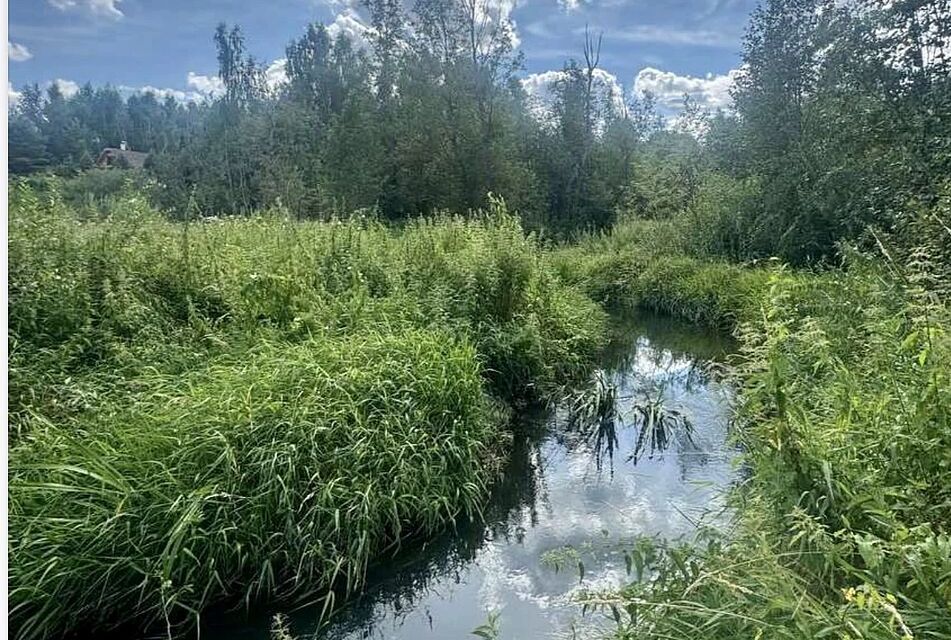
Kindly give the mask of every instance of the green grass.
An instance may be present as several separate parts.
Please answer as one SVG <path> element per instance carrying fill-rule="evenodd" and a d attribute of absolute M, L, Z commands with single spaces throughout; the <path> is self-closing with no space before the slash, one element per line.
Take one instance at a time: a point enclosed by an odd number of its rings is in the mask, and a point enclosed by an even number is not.
<path fill-rule="evenodd" d="M 607 306 L 641 307 L 720 329 L 730 331 L 742 322 L 753 319 L 759 310 L 759 303 L 776 271 L 776 264 L 743 266 L 719 261 L 700 260 L 679 254 L 665 222 L 631 221 L 620 225 L 613 233 L 586 237 L 573 244 L 555 249 L 549 256 L 550 262 L 563 281 L 584 290 L 590 297 Z"/>
<path fill-rule="evenodd" d="M 535 242 L 499 202 L 490 212 L 470 218 L 443 216 L 392 229 L 366 219 L 301 223 L 273 211 L 254 218 L 171 224 L 132 193 L 103 213 L 75 215 L 51 192 L 42 196 L 17 184 L 10 201 L 10 624 L 15 638 L 44 638 L 123 625 L 183 632 L 213 603 L 306 597 L 324 598 L 327 606 L 361 584 L 367 565 L 411 536 L 426 536 L 483 506 L 508 437 L 506 406 L 544 398 L 568 380 L 587 371 L 604 337 L 604 314 L 577 289 L 559 281 Z"/>
<path fill-rule="evenodd" d="M 338 585 L 349 590 L 359 585 L 368 561 L 405 536 L 432 533 L 461 513 L 476 514 L 491 479 L 496 450 L 505 437 L 486 399 L 472 347 L 437 332 L 413 331 L 402 334 L 376 334 L 287 345 L 263 344 L 238 357 L 217 357 L 209 366 L 183 375 L 156 375 L 139 381 L 141 388 L 130 406 L 99 407 L 97 415 L 69 426 L 35 426 L 13 457 L 10 508 L 15 533 L 11 580 L 11 608 L 24 636 L 114 620 L 117 614 L 134 619 L 168 619 L 178 622 L 224 595 L 252 600 L 274 593 L 297 594 Z"/>
<path fill-rule="evenodd" d="M 592 238 L 556 252 L 552 259 L 562 276 L 607 302 L 645 306 L 738 332 L 742 349 L 733 369 L 739 394 L 736 436 L 744 450 L 745 482 L 731 495 L 738 514 L 735 529 L 726 536 L 707 531 L 695 545 L 676 546 L 650 541 L 630 552 L 629 561 L 642 577 L 620 593 L 588 593 L 586 607 L 605 611 L 616 622 L 618 638 L 951 638 L 951 406 L 951 312 L 940 295 L 941 268 L 919 252 L 904 265 L 851 254 L 844 269 L 818 274 L 701 261 L 670 255 L 629 229 L 620 230 L 629 238 Z"/>

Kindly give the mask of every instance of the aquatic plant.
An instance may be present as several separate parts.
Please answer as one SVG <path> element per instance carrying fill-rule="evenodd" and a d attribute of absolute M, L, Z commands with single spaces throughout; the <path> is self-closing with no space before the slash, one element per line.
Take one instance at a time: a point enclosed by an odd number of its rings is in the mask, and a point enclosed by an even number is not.
<path fill-rule="evenodd" d="M 634 449 L 627 459 L 636 465 L 646 452 L 649 460 L 657 454 L 661 454 L 667 450 L 675 439 L 693 445 L 693 427 L 688 417 L 681 410 L 668 408 L 662 389 L 651 394 L 647 391 L 642 392 L 640 400 L 634 402 L 631 410 L 637 430 Z"/>
<path fill-rule="evenodd" d="M 500 636 L 501 632 L 500 617 L 500 612 L 493 611 L 488 614 L 486 622 L 475 628 L 470 634 L 484 640 L 497 640 Z"/>
<path fill-rule="evenodd" d="M 619 444 L 617 425 L 619 419 L 617 387 L 605 371 L 597 369 L 587 383 L 568 393 L 564 403 L 567 410 L 567 425 L 570 430 L 581 434 L 583 442 L 594 451 L 597 470 L 601 470 L 606 456 L 613 470 L 613 455 Z"/>

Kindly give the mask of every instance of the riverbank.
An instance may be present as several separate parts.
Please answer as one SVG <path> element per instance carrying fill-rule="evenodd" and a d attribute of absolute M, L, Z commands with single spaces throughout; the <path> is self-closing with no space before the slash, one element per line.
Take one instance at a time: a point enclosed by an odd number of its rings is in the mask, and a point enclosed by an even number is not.
<path fill-rule="evenodd" d="M 951 638 L 951 546 L 947 526 L 951 518 L 951 485 L 943 481 L 951 468 L 951 317 L 926 260 L 901 265 L 852 254 L 842 269 L 816 274 L 793 272 L 775 267 L 743 267 L 667 255 L 649 227 L 586 240 L 553 256 L 557 270 L 597 299 L 658 309 L 696 321 L 734 328 L 742 344 L 735 371 L 739 395 L 736 436 L 744 451 L 750 478 L 732 497 L 740 515 L 737 533 L 729 540 L 713 536 L 693 546 L 652 545 L 649 552 L 639 551 L 646 578 L 617 593 L 590 593 L 584 600 L 589 608 L 603 608 L 617 624 L 620 637 L 641 638 L 697 637 L 722 638 L 754 637 Z"/>
<path fill-rule="evenodd" d="M 17 186 L 10 202 L 10 625 L 16 638 L 54 637 L 75 630 L 166 628 L 170 634 L 184 633 L 211 604 L 322 597 L 361 588 L 368 565 L 413 536 L 429 537 L 459 517 L 480 514 L 510 438 L 509 409 L 545 398 L 589 371 L 605 336 L 605 313 L 595 304 L 640 306 L 737 333 L 742 348 L 734 369 L 740 402 L 735 420 L 750 477 L 732 496 L 740 525 L 728 540 L 707 531 L 690 547 L 644 543 L 627 556 L 644 579 L 622 590 L 582 595 L 589 607 L 604 608 L 622 637 L 948 637 L 951 626 L 951 489 L 943 481 L 951 467 L 950 314 L 927 260 L 898 264 L 852 254 L 841 270 L 793 272 L 772 263 L 744 266 L 685 258 L 665 242 L 663 224 L 621 224 L 612 232 L 546 252 L 499 203 L 483 217 L 426 219 L 396 229 L 365 219 L 319 223 L 290 221 L 279 212 L 250 218 L 171 224 L 131 194 L 103 217 L 79 218 L 54 199 Z"/>
<path fill-rule="evenodd" d="M 41 198 L 20 184 L 10 200 L 10 625 L 13 638 L 46 638 L 77 631 L 166 629 L 171 636 L 185 632 L 212 603 L 323 596 L 359 589 L 369 562 L 409 537 L 430 535 L 461 516 L 480 512 L 509 438 L 508 406 L 543 399 L 560 384 L 587 371 L 604 338 L 605 315 L 580 292 L 561 283 L 543 262 L 536 242 L 500 204 L 482 217 L 420 220 L 398 231 L 369 220 L 300 224 L 276 212 L 258 217 L 182 224 L 168 222 L 133 195 L 117 202 L 105 216 L 80 219 L 49 194 Z"/>

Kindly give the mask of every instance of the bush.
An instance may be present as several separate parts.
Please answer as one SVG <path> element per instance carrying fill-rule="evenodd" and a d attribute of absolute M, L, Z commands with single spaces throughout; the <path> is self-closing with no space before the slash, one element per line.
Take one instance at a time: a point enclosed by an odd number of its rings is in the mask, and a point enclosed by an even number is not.
<path fill-rule="evenodd" d="M 762 223 L 758 221 L 757 212 L 761 210 L 760 186 L 755 179 L 738 179 L 712 172 L 705 175 L 696 195 L 684 212 L 673 221 L 683 238 L 682 243 L 686 252 L 698 258 L 718 258 L 738 261 L 772 256 L 774 239 L 771 235 L 775 230 L 762 228 Z"/>
<path fill-rule="evenodd" d="M 23 179 L 24 183 L 29 185 L 38 193 L 46 196 L 53 195 L 62 200 L 74 215 L 93 216 L 115 207 L 120 201 L 127 205 L 129 200 L 139 198 L 144 199 L 147 204 L 154 203 L 158 185 L 145 171 L 138 169 L 104 169 L 94 168 L 66 175 L 40 174 Z"/>

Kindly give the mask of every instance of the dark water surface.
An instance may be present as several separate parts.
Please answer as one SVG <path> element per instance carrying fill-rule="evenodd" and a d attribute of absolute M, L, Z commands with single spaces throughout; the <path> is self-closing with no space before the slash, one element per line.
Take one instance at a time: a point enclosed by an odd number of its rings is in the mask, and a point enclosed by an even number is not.
<path fill-rule="evenodd" d="M 410 640 L 473 638 L 471 632 L 496 611 L 501 638 L 524 640 L 559 637 L 584 637 L 594 631 L 589 620 L 576 626 L 581 610 L 573 601 L 580 591 L 623 586 L 628 580 L 621 550 L 638 535 L 690 536 L 699 521 L 714 522 L 723 514 L 724 490 L 734 477 L 733 451 L 726 443 L 731 391 L 716 369 L 734 347 L 730 339 L 660 316 L 615 317 L 614 338 L 601 363 L 602 386 L 615 389 L 614 420 L 586 426 L 573 424 L 565 408 L 526 422 L 525 433 L 516 438 L 504 479 L 496 489 L 482 523 L 465 523 L 429 543 L 406 550 L 369 571 L 367 591 L 340 609 L 326 625 L 318 627 L 319 608 L 304 609 L 288 614 L 289 631 L 296 637 L 323 640 L 389 639 Z M 689 439 L 677 428 L 664 452 L 653 452 L 647 444 L 635 463 L 631 458 L 638 439 L 639 407 L 647 403 L 678 413 L 693 427 Z M 226 629 L 205 629 L 202 638 L 268 638 L 269 615 Z"/>

